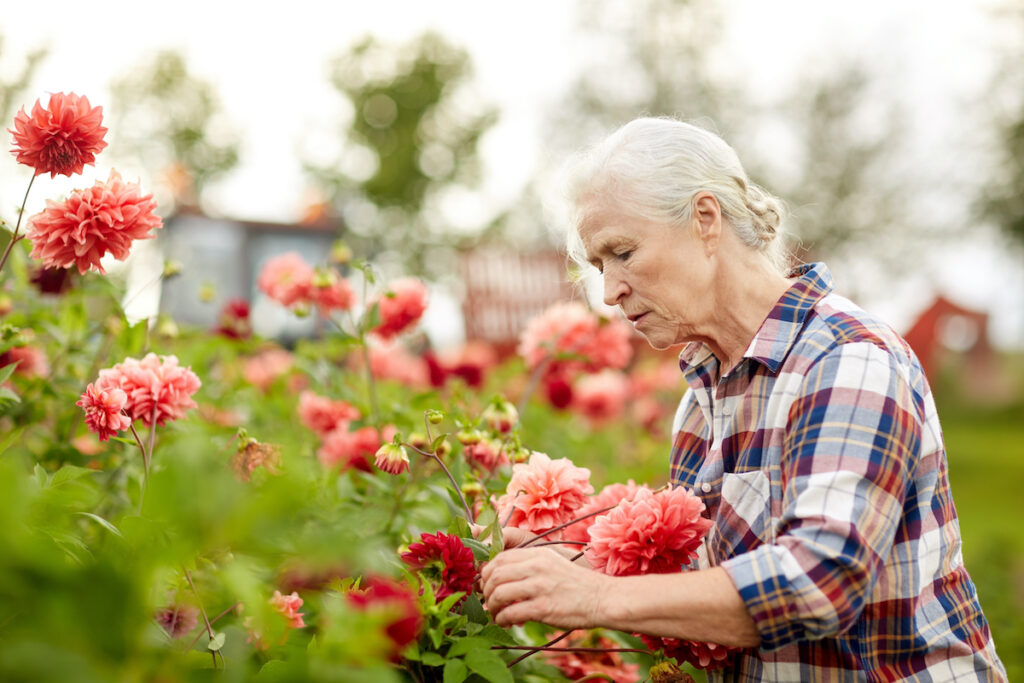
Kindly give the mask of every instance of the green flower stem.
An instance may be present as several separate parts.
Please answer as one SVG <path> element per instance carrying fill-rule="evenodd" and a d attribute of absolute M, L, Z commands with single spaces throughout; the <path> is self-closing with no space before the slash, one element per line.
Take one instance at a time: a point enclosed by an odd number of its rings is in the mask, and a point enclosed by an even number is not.
<path fill-rule="evenodd" d="M 20 225 L 25 211 L 25 207 L 27 203 L 27 199 L 36 175 L 33 174 L 28 185 L 18 217 L 14 231 L 0 261 L 0 270 L 1 272 L 15 243 L 20 239 L 19 234 Z"/>
<path fill-rule="evenodd" d="M 196 597 L 199 609 L 204 621 L 207 634 L 212 643 L 214 637 L 211 623 L 202 604 L 201 598 L 195 587 L 191 576 L 189 572 L 186 568 L 182 567 L 184 574 L 191 589 Z M 211 649 L 211 653 L 213 660 L 213 664 L 215 671 L 217 667 L 217 652 Z"/>
<path fill-rule="evenodd" d="M 420 454 L 433 459 L 438 463 L 450 481 L 462 504 L 465 512 L 467 521 L 472 524 L 475 520 L 468 504 L 459 486 L 453 476 L 440 457 L 435 454 L 424 451 L 409 443 L 401 444 Z"/>
<path fill-rule="evenodd" d="M 129 427 L 133 436 L 141 451 L 144 465 L 144 474 L 140 491 L 139 508 L 139 514 L 142 515 L 144 496 L 147 488 L 150 465 L 148 452 L 135 428 L 133 423 L 130 423 Z"/>
<path fill-rule="evenodd" d="M 244 603 L 238 602 L 232 605 L 208 622 L 212 625 Z M 186 649 L 191 650 L 202 636 L 205 632 L 200 631 Z"/>

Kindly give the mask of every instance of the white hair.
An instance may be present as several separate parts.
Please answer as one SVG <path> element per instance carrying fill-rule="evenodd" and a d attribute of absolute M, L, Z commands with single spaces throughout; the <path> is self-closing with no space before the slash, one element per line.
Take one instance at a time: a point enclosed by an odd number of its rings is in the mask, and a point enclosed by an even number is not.
<path fill-rule="evenodd" d="M 780 236 L 785 211 L 782 202 L 763 189 L 751 183 L 734 150 L 716 134 L 699 127 L 670 118 L 638 118 L 623 126 L 595 146 L 578 153 L 566 166 L 564 187 L 572 212 L 567 237 L 568 256 L 581 265 L 587 262 L 579 232 L 582 203 L 596 195 L 606 195 L 618 205 L 644 218 L 682 225 L 690 220 L 693 196 L 706 190 L 715 196 L 726 219 L 742 242 L 762 254 L 781 272 L 787 268 L 787 255 Z"/>

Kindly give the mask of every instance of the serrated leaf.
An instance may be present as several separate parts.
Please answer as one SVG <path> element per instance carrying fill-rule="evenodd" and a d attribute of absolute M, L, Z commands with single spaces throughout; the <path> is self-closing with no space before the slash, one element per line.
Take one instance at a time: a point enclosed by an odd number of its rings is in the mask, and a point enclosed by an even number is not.
<path fill-rule="evenodd" d="M 494 643 L 505 645 L 516 645 L 519 643 L 512 634 L 507 630 L 495 624 L 487 624 L 478 635 L 487 638 Z"/>
<path fill-rule="evenodd" d="M 79 511 L 77 514 L 87 517 L 95 521 L 112 533 L 113 533 L 119 537 L 123 538 L 122 533 L 109 521 L 99 516 L 92 513 Z"/>
<path fill-rule="evenodd" d="M 468 668 L 492 683 L 514 683 L 514 679 L 505 662 L 497 655 L 489 650 L 474 650 L 466 654 L 465 661 Z"/>
<path fill-rule="evenodd" d="M 491 644 L 488 640 L 478 637 L 470 637 L 460 639 L 454 642 L 447 654 L 449 658 L 463 655 L 469 652 L 477 650 L 484 650 L 489 652 Z"/>
<path fill-rule="evenodd" d="M 462 683 L 468 677 L 468 670 L 465 663 L 460 659 L 449 659 L 445 664 L 443 674 L 443 683 Z"/>
<path fill-rule="evenodd" d="M 490 548 L 474 538 L 470 537 L 464 537 L 460 539 L 473 553 L 475 561 L 485 561 L 491 559 Z"/>
<path fill-rule="evenodd" d="M 474 594 L 467 597 L 463 605 L 463 614 L 472 622 L 478 624 L 486 624 L 490 621 L 487 614 L 483 609 L 479 597 Z"/>
<path fill-rule="evenodd" d="M 94 473 L 94 470 L 70 465 L 66 465 L 54 473 L 49 483 L 49 487 L 56 487 L 79 478 L 88 474 Z"/>
<path fill-rule="evenodd" d="M 220 650 L 223 646 L 225 642 L 226 638 L 226 633 L 222 632 L 215 634 L 208 644 L 207 648 L 211 651 L 216 652 Z"/>

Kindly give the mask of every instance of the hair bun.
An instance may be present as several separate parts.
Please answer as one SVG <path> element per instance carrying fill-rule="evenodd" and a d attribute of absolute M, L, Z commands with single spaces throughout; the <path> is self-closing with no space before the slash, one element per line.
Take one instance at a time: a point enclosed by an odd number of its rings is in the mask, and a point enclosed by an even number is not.
<path fill-rule="evenodd" d="M 773 239 L 776 235 L 782 219 L 783 211 L 781 204 L 773 197 L 751 183 L 747 188 L 746 205 L 752 214 L 754 227 L 758 233 L 766 241 Z"/>

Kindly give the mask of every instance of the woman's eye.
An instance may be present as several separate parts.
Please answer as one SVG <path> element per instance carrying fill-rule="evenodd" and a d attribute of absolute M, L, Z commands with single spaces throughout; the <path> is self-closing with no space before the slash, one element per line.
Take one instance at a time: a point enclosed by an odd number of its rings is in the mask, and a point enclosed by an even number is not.
<path fill-rule="evenodd" d="M 618 260 L 622 261 L 628 260 L 632 253 L 632 251 L 625 251 L 615 255 Z"/>

